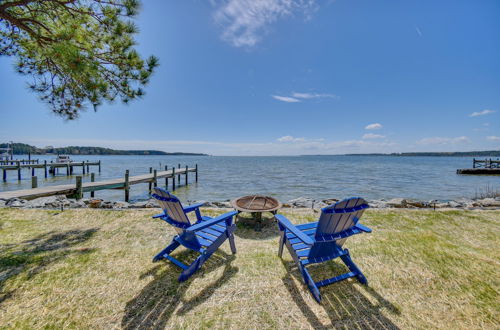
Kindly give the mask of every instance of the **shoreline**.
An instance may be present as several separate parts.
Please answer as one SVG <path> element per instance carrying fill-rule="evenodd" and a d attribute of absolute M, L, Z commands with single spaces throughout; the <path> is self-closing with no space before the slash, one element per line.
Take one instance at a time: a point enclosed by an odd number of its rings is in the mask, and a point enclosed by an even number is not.
<path fill-rule="evenodd" d="M 62 195 L 56 196 L 42 197 L 31 200 L 27 200 L 15 198 L 5 200 L 0 198 L 0 208 L 44 209 L 112 209 L 116 210 L 137 209 L 145 209 L 160 208 L 155 199 L 152 199 L 130 203 L 123 201 L 113 201 L 96 198 L 85 198 L 78 200 L 66 197 Z M 394 198 L 387 200 L 369 200 L 367 201 L 371 208 L 378 209 L 444 209 L 448 208 L 455 209 L 500 209 L 500 197 L 496 197 L 477 199 L 471 199 L 463 198 L 449 201 L 439 200 L 424 201 L 411 199 L 399 198 Z M 304 197 L 299 197 L 283 203 L 283 209 L 308 209 L 319 210 L 338 201 L 339 200 L 334 198 L 318 200 Z M 229 200 L 208 202 L 210 201 L 192 201 L 188 200 L 185 205 L 197 203 L 204 203 L 203 207 L 224 209 L 225 208 L 232 208 Z"/>

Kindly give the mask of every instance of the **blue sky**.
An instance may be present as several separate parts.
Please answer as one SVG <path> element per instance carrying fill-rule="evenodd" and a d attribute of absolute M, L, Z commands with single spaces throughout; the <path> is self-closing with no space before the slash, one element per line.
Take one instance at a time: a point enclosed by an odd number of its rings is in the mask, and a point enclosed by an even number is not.
<path fill-rule="evenodd" d="M 383 152 L 482 150 L 500 148 L 500 0 L 464 1 L 374 1 L 338 0 L 334 1 L 294 0 L 165 1 L 146 0 L 136 22 L 140 29 L 138 50 L 145 56 L 153 54 L 159 57 L 161 64 L 147 88 L 144 99 L 125 105 L 118 103 L 102 106 L 97 112 L 87 111 L 77 121 L 67 122 L 49 112 L 48 107 L 27 91 L 25 78 L 14 73 L 11 58 L 0 58 L 0 141 L 12 140 L 42 146 L 88 145 L 128 149 L 148 148 L 169 151 L 205 152 L 216 155 L 281 155 Z"/>

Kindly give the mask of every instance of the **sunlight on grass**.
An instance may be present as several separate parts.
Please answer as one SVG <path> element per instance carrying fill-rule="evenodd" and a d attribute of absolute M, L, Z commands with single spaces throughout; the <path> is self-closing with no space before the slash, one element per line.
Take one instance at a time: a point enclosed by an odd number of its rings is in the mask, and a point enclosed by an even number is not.
<path fill-rule="evenodd" d="M 188 282 L 178 283 L 179 270 L 168 262 L 152 263 L 150 258 L 166 245 L 174 230 L 161 221 L 149 218 L 159 210 L 112 211 L 82 210 L 57 211 L 0 209 L 0 325 L 10 328 L 120 328 L 130 329 L 139 327 L 196 328 L 224 327 L 241 328 L 259 324 L 263 328 L 383 327 L 388 328 L 496 328 L 499 324 L 498 290 L 500 285 L 498 248 L 500 211 L 369 210 L 362 219 L 363 223 L 373 228 L 373 234 L 355 236 L 346 243 L 354 260 L 364 272 L 370 284 L 366 287 L 351 279 L 322 288 L 323 304 L 316 304 L 286 251 L 283 260 L 277 257 L 278 231 L 271 218 L 264 219 L 264 229 L 257 233 L 248 221 L 241 221 L 235 234 L 238 253 L 232 256 L 227 243 Z M 311 268 L 312 275 L 317 281 L 346 271 L 340 262 L 331 262 Z M 319 215 L 309 210 L 287 209 L 282 212 L 295 223 L 309 222 Z M 195 254 L 181 249 L 175 256 L 187 262 L 195 258 Z M 203 213 L 212 216 L 224 212 L 219 209 L 205 209 Z"/>

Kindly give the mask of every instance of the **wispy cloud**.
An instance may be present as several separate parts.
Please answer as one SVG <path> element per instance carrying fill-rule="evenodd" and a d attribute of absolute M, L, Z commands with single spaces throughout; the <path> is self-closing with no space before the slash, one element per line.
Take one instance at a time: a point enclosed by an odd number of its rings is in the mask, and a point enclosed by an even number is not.
<path fill-rule="evenodd" d="M 482 116 L 492 114 L 496 112 L 496 110 L 492 110 L 487 109 L 480 111 L 471 113 L 469 116 L 472 117 Z"/>
<path fill-rule="evenodd" d="M 375 134 L 371 133 L 367 133 L 362 136 L 363 139 L 376 139 L 385 138 L 385 135 Z"/>
<path fill-rule="evenodd" d="M 382 124 L 378 123 L 373 123 L 368 125 L 364 128 L 367 130 L 375 130 L 380 129 L 384 126 Z"/>
<path fill-rule="evenodd" d="M 415 30 L 416 32 L 419 36 L 420 37 L 424 36 L 423 35 L 419 27 L 417 26 L 415 26 Z"/>
<path fill-rule="evenodd" d="M 500 136 L 490 136 L 486 137 L 487 140 L 490 141 L 500 141 Z"/>
<path fill-rule="evenodd" d="M 292 97 L 284 96 L 274 95 L 270 95 L 275 99 L 283 102 L 292 103 L 300 102 L 300 100 L 296 98 Z"/>
<path fill-rule="evenodd" d="M 339 96 L 335 95 L 336 94 L 324 93 L 307 93 L 293 92 L 290 96 L 274 95 L 270 95 L 274 98 L 281 101 L 286 102 L 292 103 L 296 102 L 300 102 L 304 100 L 315 99 L 325 99 L 323 98 L 339 99 Z"/>
<path fill-rule="evenodd" d="M 267 33 L 268 26 L 280 19 L 293 16 L 296 13 L 303 13 L 306 17 L 310 17 L 311 13 L 317 8 L 315 0 L 230 0 L 222 1 L 213 0 L 212 4 L 217 7 L 213 16 L 216 23 L 223 28 L 222 39 L 237 47 L 252 47 L 262 40 L 263 35 Z"/>
<path fill-rule="evenodd" d="M 469 143 L 470 141 L 469 137 L 463 136 L 459 136 L 461 137 L 452 137 L 454 138 L 446 137 L 434 137 L 424 138 L 416 142 L 417 144 L 424 145 L 445 145 L 456 144 Z"/>
<path fill-rule="evenodd" d="M 301 93 L 295 92 L 291 94 L 293 97 L 301 99 L 311 99 L 326 98 L 330 98 L 337 99 L 340 97 L 334 94 L 324 93 Z"/>

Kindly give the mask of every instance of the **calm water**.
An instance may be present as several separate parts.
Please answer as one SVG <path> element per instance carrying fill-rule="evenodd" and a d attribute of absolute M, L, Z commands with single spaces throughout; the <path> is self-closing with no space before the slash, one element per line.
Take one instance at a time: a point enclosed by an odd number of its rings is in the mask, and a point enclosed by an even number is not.
<path fill-rule="evenodd" d="M 191 185 L 176 189 L 176 193 L 182 200 L 203 200 L 212 201 L 229 199 L 242 195 L 257 193 L 272 195 L 283 201 L 303 196 L 317 199 L 324 198 L 339 198 L 356 195 L 371 199 L 378 199 L 400 197 L 428 200 L 434 199 L 447 200 L 465 197 L 473 197 L 477 191 L 484 190 L 487 185 L 495 189 L 500 189 L 500 176 L 465 176 L 456 174 L 456 168 L 471 168 L 472 158 L 466 157 L 399 157 L 377 156 L 311 156 L 289 157 L 226 157 L 212 156 L 208 157 L 186 156 L 70 156 L 75 161 L 102 159 L 102 172 L 97 174 L 97 166 L 90 171 L 96 173 L 96 181 L 123 176 L 126 169 L 130 170 L 131 175 L 148 173 L 149 167 L 160 168 L 179 164 L 193 166 L 197 163 L 199 167 L 199 182 L 194 184 L 194 172 L 190 178 Z M 0 191 L 31 188 L 30 172 L 26 169 L 22 171 L 23 180 L 18 183 L 16 171 L 8 171 L 8 182 L 0 182 Z M 67 177 L 63 168 L 60 175 L 43 179 L 43 169 L 37 169 L 36 174 L 39 178 L 39 186 L 62 184 L 76 181 L 74 177 Z M 132 185 L 131 200 L 139 200 L 148 198 L 147 192 L 148 184 Z M 104 199 L 123 200 L 123 191 L 119 190 L 97 191 L 96 196 Z M 52 156 L 35 156 L 41 160 L 54 160 Z M 90 175 L 86 174 L 83 181 L 90 181 Z M 164 180 L 160 179 L 159 186 L 164 185 Z M 74 174 L 80 174 L 79 167 Z"/>

